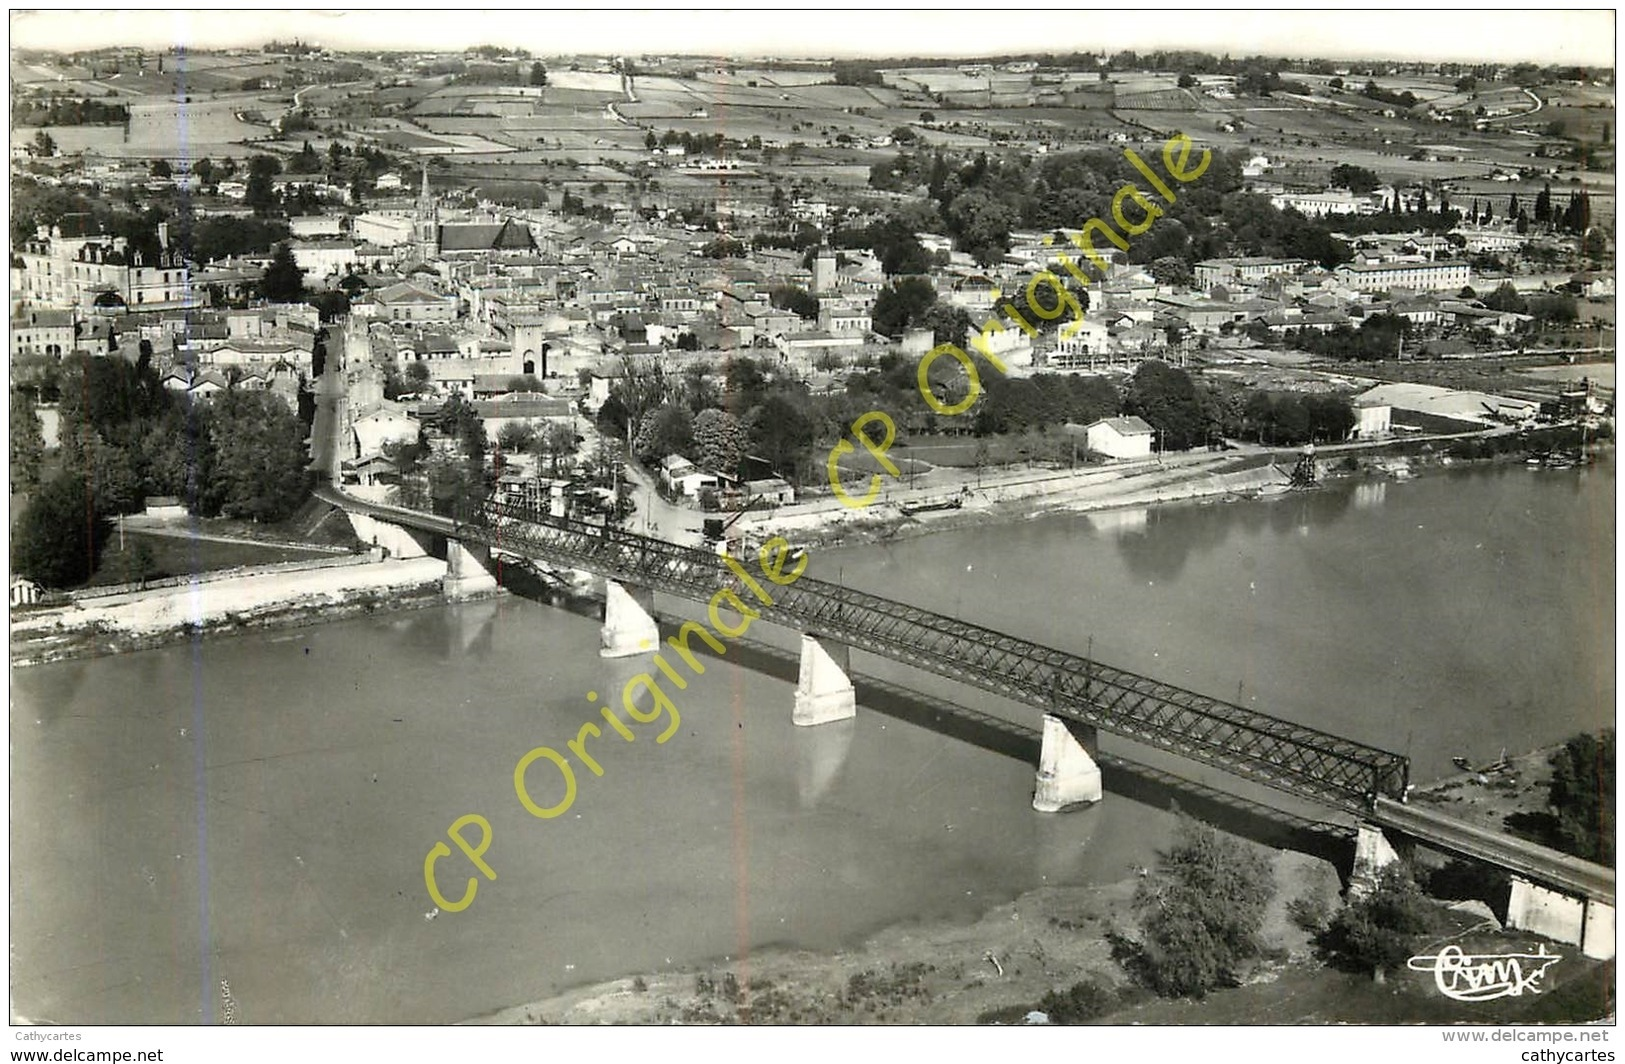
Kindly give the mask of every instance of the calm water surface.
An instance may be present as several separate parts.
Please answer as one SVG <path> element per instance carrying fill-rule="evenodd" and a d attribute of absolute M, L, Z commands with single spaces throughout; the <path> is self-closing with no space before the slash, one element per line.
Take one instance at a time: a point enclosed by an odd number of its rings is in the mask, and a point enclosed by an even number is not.
<path fill-rule="evenodd" d="M 554 821 L 533 819 L 514 798 L 513 766 L 534 745 L 563 746 L 596 711 L 586 692 L 617 692 L 639 665 L 598 660 L 595 621 L 513 598 L 17 671 L 11 679 L 11 923 L 14 1014 L 64 1022 L 197 1022 L 217 1011 L 217 980 L 228 978 L 245 1022 L 452 1021 L 587 981 L 741 955 L 774 943 L 829 949 L 901 920 L 972 916 L 996 901 L 1043 884 L 1111 881 L 1149 858 L 1170 832 L 1170 816 L 1112 795 L 1094 809 L 1053 817 L 1031 812 L 1032 766 L 871 711 L 844 725 L 801 730 L 790 725 L 792 684 L 717 661 L 676 697 L 683 728 L 664 746 L 645 725 L 634 742 L 601 746 L 602 778 L 582 772 L 575 806 Z M 1352 483 L 1273 501 L 1060 517 L 816 555 L 813 572 L 1050 643 L 1412 755 L 1418 781 L 1444 774 L 1454 753 L 1482 759 L 1551 742 L 1614 719 L 1614 471 L 1610 462 L 1578 472 L 1474 468 L 1405 483 Z M 422 858 L 453 820 L 469 812 L 491 820 L 493 881 L 482 881 L 472 908 L 427 920 Z M 862 657 L 857 667 L 1033 723 L 1035 712 Z M 459 897 L 469 866 L 441 860 L 443 891 Z M 791 647 L 794 636 L 758 626 L 750 632 Z"/>

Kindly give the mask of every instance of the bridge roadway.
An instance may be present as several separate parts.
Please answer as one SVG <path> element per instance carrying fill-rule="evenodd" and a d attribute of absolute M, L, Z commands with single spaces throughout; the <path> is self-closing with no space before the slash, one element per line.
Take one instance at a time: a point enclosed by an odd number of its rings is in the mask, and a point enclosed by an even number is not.
<path fill-rule="evenodd" d="M 1524 877 L 1577 896 L 1611 905 L 1615 904 L 1616 876 L 1615 870 L 1513 836 L 1472 825 L 1447 814 L 1419 805 L 1401 803 L 1379 796 L 1369 817 L 1374 823 L 1420 841 L 1431 848 L 1493 864 Z"/>
<path fill-rule="evenodd" d="M 1070 653 L 886 598 L 804 576 L 789 587 L 771 587 L 772 607 L 746 598 L 765 620 L 833 640 L 1029 704 L 1061 718 L 1099 728 L 1331 807 L 1365 814 L 1379 796 L 1402 799 L 1408 782 L 1409 761 L 1400 755 L 1217 700 Z M 708 603 L 724 586 L 744 595 L 737 578 L 717 554 L 492 501 L 463 520 L 369 503 L 330 489 L 320 490 L 331 502 L 399 524 L 591 572 L 628 584 Z"/>

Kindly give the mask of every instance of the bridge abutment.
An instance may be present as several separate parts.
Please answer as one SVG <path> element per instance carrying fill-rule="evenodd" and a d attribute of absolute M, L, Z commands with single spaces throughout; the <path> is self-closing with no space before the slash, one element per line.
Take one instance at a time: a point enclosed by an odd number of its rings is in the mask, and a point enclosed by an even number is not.
<path fill-rule="evenodd" d="M 600 657 L 611 658 L 633 656 L 652 651 L 658 647 L 660 637 L 657 623 L 652 615 L 653 592 L 642 588 L 636 588 L 611 580 L 606 580 L 605 618 L 601 630 Z"/>
<path fill-rule="evenodd" d="M 1614 958 L 1616 950 L 1616 910 L 1614 905 L 1593 899 L 1587 902 L 1581 943 L 1583 955 L 1594 959 L 1609 960 Z"/>
<path fill-rule="evenodd" d="M 1032 808 L 1041 812 L 1057 812 L 1069 806 L 1100 801 L 1103 795 L 1101 772 L 1092 755 L 1092 748 L 1097 749 L 1097 734 L 1094 728 L 1044 714 L 1042 744 Z"/>
<path fill-rule="evenodd" d="M 391 558 L 402 559 L 426 557 L 428 552 L 411 531 L 401 526 L 377 519 L 369 515 L 346 510 L 346 514 L 357 537 L 361 542 L 386 549 Z"/>
<path fill-rule="evenodd" d="M 1529 931 L 1563 943 L 1580 946 L 1584 955 L 1599 959 L 1611 959 L 1614 955 L 1615 912 L 1613 906 L 1597 900 L 1588 901 L 1536 884 L 1521 876 L 1513 875 L 1506 927 Z"/>
<path fill-rule="evenodd" d="M 824 641 L 812 635 L 803 633 L 798 680 L 794 702 L 793 723 L 800 726 L 813 726 L 855 717 L 855 689 L 848 675 L 850 664 L 850 649 L 844 644 Z"/>
<path fill-rule="evenodd" d="M 459 540 L 447 539 L 448 570 L 442 581 L 442 592 L 448 600 L 456 601 L 488 595 L 498 590 L 499 586 L 495 578 L 473 554 Z"/>

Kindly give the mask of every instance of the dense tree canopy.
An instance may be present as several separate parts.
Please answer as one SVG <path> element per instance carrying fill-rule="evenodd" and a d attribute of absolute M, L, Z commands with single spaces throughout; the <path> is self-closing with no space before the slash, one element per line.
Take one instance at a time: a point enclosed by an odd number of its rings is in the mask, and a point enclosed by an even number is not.
<path fill-rule="evenodd" d="M 1556 818 L 1555 841 L 1560 848 L 1577 856 L 1609 865 L 1614 864 L 1616 819 L 1615 808 L 1615 732 L 1607 728 L 1598 735 L 1584 734 L 1572 738 L 1550 758 L 1552 776 L 1549 786 L 1549 799 Z"/>
<path fill-rule="evenodd" d="M 10 448 L 10 483 L 12 493 L 30 490 L 38 483 L 44 452 L 44 443 L 41 424 L 31 396 L 27 393 L 14 388 L 10 395 Z"/>
<path fill-rule="evenodd" d="M 936 291 L 928 279 L 917 277 L 904 277 L 883 288 L 876 297 L 871 316 L 875 331 L 894 338 L 901 337 L 906 330 L 920 324 L 936 301 Z"/>
<path fill-rule="evenodd" d="M 271 264 L 264 270 L 260 286 L 260 295 L 270 302 L 300 302 L 304 296 L 303 276 L 305 271 L 297 265 L 289 245 L 285 243 L 277 246 Z"/>
<path fill-rule="evenodd" d="M 1212 988 L 1236 981 L 1242 964 L 1260 953 L 1258 936 L 1274 887 L 1269 862 L 1239 841 L 1195 820 L 1181 817 L 1174 844 L 1158 858 L 1156 868 L 1141 883 L 1134 897 L 1142 932 L 1139 970 L 1151 987 L 1162 994 L 1200 996 Z"/>
<path fill-rule="evenodd" d="M 1209 433 L 1207 414 L 1194 382 L 1184 370 L 1156 360 L 1147 360 L 1140 365 L 1129 382 L 1124 397 L 1125 413 L 1139 416 L 1158 431 L 1162 450 L 1182 450 L 1206 443 Z"/>
<path fill-rule="evenodd" d="M 51 588 L 65 588 L 84 582 L 94 570 L 98 555 L 112 526 L 105 516 L 96 512 L 90 487 L 80 475 L 65 469 L 45 483 L 33 496 L 16 523 L 11 544 L 11 564 L 14 571 Z"/>

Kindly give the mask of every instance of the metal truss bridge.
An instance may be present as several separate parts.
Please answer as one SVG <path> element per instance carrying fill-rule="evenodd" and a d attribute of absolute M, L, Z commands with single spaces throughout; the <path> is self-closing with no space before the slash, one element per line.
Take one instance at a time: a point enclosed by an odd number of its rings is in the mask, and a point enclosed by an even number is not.
<path fill-rule="evenodd" d="M 454 518 L 371 504 L 344 495 L 342 505 L 406 526 L 593 573 L 631 585 L 707 603 L 724 586 L 733 590 L 767 621 L 833 640 L 1001 695 L 1032 704 L 1057 717 L 1101 729 L 1318 803 L 1365 815 L 1379 798 L 1404 799 L 1410 766 L 1405 757 L 1113 667 L 1091 659 L 900 602 L 805 576 L 788 586 L 768 586 L 771 607 L 747 597 L 737 577 L 718 554 L 495 501 Z"/>

